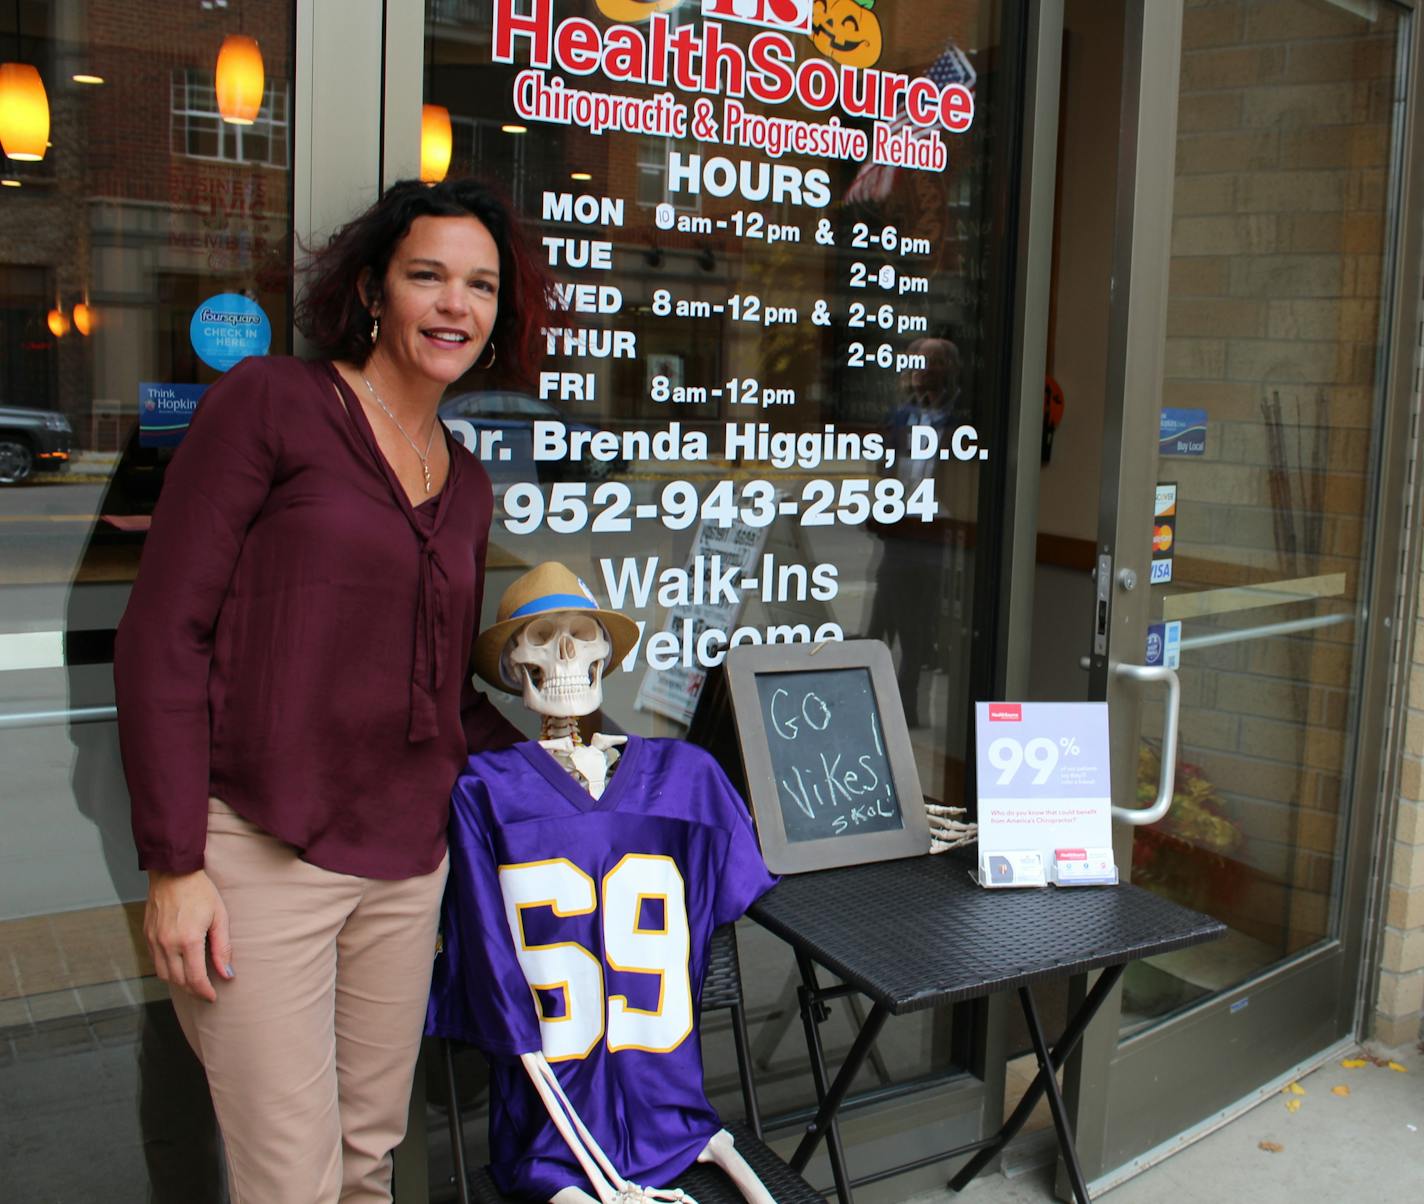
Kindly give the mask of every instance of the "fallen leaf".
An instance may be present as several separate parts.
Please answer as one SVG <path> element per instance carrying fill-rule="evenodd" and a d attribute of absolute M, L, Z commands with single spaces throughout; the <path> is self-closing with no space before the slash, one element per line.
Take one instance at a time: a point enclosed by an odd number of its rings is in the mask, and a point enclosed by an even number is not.
<path fill-rule="evenodd" d="M 1299 1111 L 1302 1101 L 1298 1098 L 1291 1098 L 1286 1101 L 1286 1110 L 1293 1114 Z"/>
<path fill-rule="evenodd" d="M 1351 1094 L 1349 1086 L 1344 1085 L 1338 1085 L 1332 1088 L 1332 1094 L 1341 1097 L 1347 1097 Z"/>
<path fill-rule="evenodd" d="M 1350 1058 L 1342 1060 L 1340 1064 L 1342 1068 L 1351 1069 L 1362 1068 L 1368 1064 L 1367 1060 L 1363 1058 Z"/>
<path fill-rule="evenodd" d="M 1297 1082 L 1292 1082 L 1287 1089 L 1290 1094 L 1297 1096 L 1305 1096 L 1306 1090 Z"/>
<path fill-rule="evenodd" d="M 1263 1140 L 1258 1143 L 1258 1148 L 1263 1151 L 1274 1153 L 1283 1152 L 1284 1148 L 1282 1144 L 1273 1141 Z"/>
<path fill-rule="evenodd" d="M 1384 1067 L 1388 1064 L 1387 1060 L 1375 1055 L 1367 1053 L 1365 1056 L 1370 1063 L 1377 1067 Z"/>
<path fill-rule="evenodd" d="M 1391 1060 L 1387 1064 L 1388 1068 L 1397 1072 L 1404 1073 L 1408 1072 L 1406 1067 L 1399 1063 Z"/>

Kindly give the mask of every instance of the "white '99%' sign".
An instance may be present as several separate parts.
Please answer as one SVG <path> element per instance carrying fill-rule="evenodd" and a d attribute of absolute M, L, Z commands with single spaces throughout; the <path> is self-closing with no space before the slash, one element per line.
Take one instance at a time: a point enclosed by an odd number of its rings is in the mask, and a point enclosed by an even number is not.
<path fill-rule="evenodd" d="M 1000 771 L 996 784 L 1003 787 L 1011 784 L 1025 765 L 1035 772 L 1033 784 L 1040 787 L 1048 781 L 1059 760 L 1059 749 L 1055 741 L 1046 737 L 1032 738 L 1025 742 L 1007 736 L 994 739 L 987 748 L 987 757 L 993 768 Z"/>

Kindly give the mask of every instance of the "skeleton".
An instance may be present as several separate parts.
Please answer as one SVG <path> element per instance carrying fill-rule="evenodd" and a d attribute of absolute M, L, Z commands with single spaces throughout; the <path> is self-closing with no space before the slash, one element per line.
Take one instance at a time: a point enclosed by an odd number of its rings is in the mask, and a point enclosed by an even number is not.
<path fill-rule="evenodd" d="M 601 797 L 627 737 L 597 733 L 584 745 L 577 722 L 602 706 L 602 679 L 612 657 L 612 644 L 600 622 L 575 610 L 543 613 L 518 629 L 508 640 L 501 657 L 501 672 L 511 684 L 522 682 L 524 706 L 542 717 L 540 743 L 595 798 Z M 680 1190 L 670 1191 L 636 1185 L 621 1177 L 573 1110 L 543 1052 L 522 1054 L 521 1061 L 556 1128 L 588 1177 L 597 1198 L 572 1185 L 554 1195 L 553 1204 L 635 1204 L 658 1201 L 696 1202 Z M 749 1204 L 774 1204 L 773 1198 L 736 1148 L 730 1133 L 720 1129 L 698 1155 L 697 1162 L 715 1164 L 727 1174 Z"/>
<path fill-rule="evenodd" d="M 966 812 L 965 808 L 926 803 L 931 839 L 930 853 L 940 853 L 972 843 L 977 839 L 977 824 L 964 822 L 961 818 Z"/>

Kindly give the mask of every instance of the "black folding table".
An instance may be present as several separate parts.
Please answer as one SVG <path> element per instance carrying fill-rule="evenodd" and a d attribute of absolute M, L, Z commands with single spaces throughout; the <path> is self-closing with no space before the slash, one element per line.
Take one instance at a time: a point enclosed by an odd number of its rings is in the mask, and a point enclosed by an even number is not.
<path fill-rule="evenodd" d="M 836 1115 L 887 1017 L 1017 989 L 1040 1070 L 1018 1107 L 996 1134 L 910 1165 L 974 1153 L 949 1184 L 959 1192 L 1014 1138 L 1046 1090 L 1060 1146 L 1079 1204 L 1089 1199 L 1064 1102 L 1055 1075 L 1131 961 L 1218 938 L 1226 932 L 1224 924 L 1132 886 L 984 890 L 970 879 L 974 861 L 961 853 L 852 866 L 787 877 L 750 909 L 750 916 L 794 947 L 802 980 L 800 996 L 819 1109 L 790 1162 L 801 1172 L 824 1137 L 841 1204 L 851 1204 L 851 1180 L 846 1171 Z M 829 1082 L 815 1014 L 824 1001 L 852 989 L 874 1002 L 833 1082 Z M 1104 969 L 1050 1051 L 1031 992 L 1033 984 L 1085 974 Z M 816 981 L 817 964 L 839 977 L 845 986 L 823 988 Z"/>

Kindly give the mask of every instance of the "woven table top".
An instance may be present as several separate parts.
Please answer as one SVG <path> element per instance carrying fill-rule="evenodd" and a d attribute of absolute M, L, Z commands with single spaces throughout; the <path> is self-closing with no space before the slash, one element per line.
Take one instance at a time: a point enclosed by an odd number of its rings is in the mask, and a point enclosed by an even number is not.
<path fill-rule="evenodd" d="M 1218 938 L 1227 931 L 1223 923 L 1132 886 L 984 890 L 970 879 L 976 863 L 971 852 L 888 861 L 789 876 L 749 909 L 752 918 L 896 1015 L 1126 962 Z"/>

